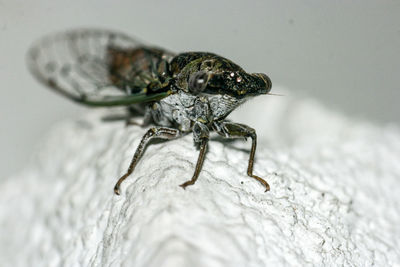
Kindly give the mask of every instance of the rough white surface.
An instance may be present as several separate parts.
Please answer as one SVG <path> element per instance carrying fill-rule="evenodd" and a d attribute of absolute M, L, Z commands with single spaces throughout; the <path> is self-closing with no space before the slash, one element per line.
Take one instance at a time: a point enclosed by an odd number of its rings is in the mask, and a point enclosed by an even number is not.
<path fill-rule="evenodd" d="M 151 144 L 132 175 L 123 185 L 121 197 L 114 195 L 112 189 L 116 180 L 126 169 L 140 138 L 146 130 L 136 126 L 126 128 L 123 123 L 103 123 L 98 119 L 105 113 L 101 111 L 91 112 L 82 119 L 64 122 L 54 128 L 42 144 L 36 159 L 17 175 L 0 184 L 0 266 L 253 266 L 400 266 L 400 130 L 393 126 L 380 127 L 350 119 L 328 111 L 312 101 L 284 98 L 259 98 L 248 104 L 247 114 L 240 114 L 244 109 L 239 109 L 234 118 L 256 128 L 259 136 L 259 147 L 256 155 L 255 174 L 265 178 L 271 184 L 271 191 L 266 194 L 258 182 L 246 176 L 249 142 L 236 141 L 232 142 L 211 141 L 202 172 L 196 184 L 183 190 L 178 185 L 190 178 L 193 172 L 198 152 L 194 148 L 191 135 L 173 141 Z"/>

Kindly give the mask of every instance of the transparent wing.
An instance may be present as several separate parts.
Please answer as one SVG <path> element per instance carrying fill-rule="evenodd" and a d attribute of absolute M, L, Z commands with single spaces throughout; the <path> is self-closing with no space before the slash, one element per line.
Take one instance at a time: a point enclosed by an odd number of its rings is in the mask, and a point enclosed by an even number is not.
<path fill-rule="evenodd" d="M 160 99 L 167 95 L 165 92 L 156 94 L 146 95 L 144 90 L 134 94 L 128 94 L 114 85 L 109 77 L 109 56 L 108 52 L 110 48 L 124 50 L 133 49 L 142 45 L 141 43 L 124 34 L 105 30 L 85 29 L 69 31 L 51 35 L 44 38 L 38 42 L 29 50 L 27 60 L 29 69 L 38 80 L 52 89 L 76 102 L 92 106 L 103 106 L 126 105 L 142 102 L 152 101 Z"/>

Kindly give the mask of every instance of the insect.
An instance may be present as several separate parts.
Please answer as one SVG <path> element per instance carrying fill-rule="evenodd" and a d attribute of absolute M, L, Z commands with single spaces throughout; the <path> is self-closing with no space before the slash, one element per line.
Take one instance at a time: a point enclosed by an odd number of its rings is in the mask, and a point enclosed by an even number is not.
<path fill-rule="evenodd" d="M 38 41 L 28 52 L 28 66 L 34 76 L 43 84 L 64 96 L 80 104 L 97 107 L 126 106 L 129 114 L 143 116 L 143 125 L 154 124 L 142 137 L 127 171 L 117 182 L 113 191 L 119 195 L 121 183 L 133 172 L 149 141 L 156 138 L 171 140 L 192 133 L 194 142 L 199 146 L 199 154 L 192 178 L 180 185 L 183 189 L 195 183 L 200 173 L 204 159 L 211 130 L 226 138 L 251 138 L 252 142 L 248 164 L 247 175 L 261 182 L 267 191 L 271 188 L 265 180 L 253 174 L 253 167 L 257 141 L 256 131 L 247 125 L 232 122 L 225 119 L 233 110 L 250 98 L 270 92 L 272 84 L 268 76 L 261 73 L 247 73 L 240 66 L 225 58 L 212 53 L 202 52 L 188 52 L 175 54 L 163 49 L 145 45 L 122 33 L 104 30 L 88 29 L 79 29 L 50 35 Z"/>

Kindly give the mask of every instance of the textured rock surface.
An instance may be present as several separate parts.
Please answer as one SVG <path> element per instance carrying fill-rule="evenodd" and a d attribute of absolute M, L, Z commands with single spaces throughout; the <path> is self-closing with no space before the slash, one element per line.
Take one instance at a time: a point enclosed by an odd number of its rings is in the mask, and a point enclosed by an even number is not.
<path fill-rule="evenodd" d="M 193 172 L 197 154 L 190 135 L 174 141 L 151 144 L 134 173 L 123 185 L 121 196 L 113 195 L 112 188 L 119 175 L 124 172 L 145 129 L 135 126 L 126 128 L 122 123 L 100 123 L 101 111 L 91 112 L 83 119 L 61 123 L 53 129 L 40 147 L 37 157 L 17 175 L 0 184 L 0 261 L 2 266 L 265 266 L 343 265 L 348 266 L 387 266 L 400 264 L 400 133 L 398 128 L 389 126 L 381 127 L 349 119 L 328 111 L 311 101 L 287 98 L 257 99 L 248 104 L 246 114 L 241 114 L 245 109 L 239 109 L 234 118 L 256 128 L 260 139 L 255 164 L 255 173 L 267 179 L 271 186 L 271 191 L 265 194 L 261 185 L 245 175 L 250 141 L 222 142 L 218 140 L 211 141 L 202 172 L 196 185 L 183 190 L 178 185 L 190 178 Z"/>

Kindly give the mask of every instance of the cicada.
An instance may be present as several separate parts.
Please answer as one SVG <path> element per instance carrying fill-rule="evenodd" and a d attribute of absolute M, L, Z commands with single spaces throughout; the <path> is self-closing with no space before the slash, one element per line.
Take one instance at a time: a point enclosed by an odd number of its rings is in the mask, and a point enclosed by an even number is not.
<path fill-rule="evenodd" d="M 237 107 L 253 97 L 269 93 L 272 85 L 269 77 L 261 73 L 248 73 L 230 60 L 213 53 L 203 52 L 187 52 L 176 54 L 160 48 L 146 45 L 122 33 L 112 31 L 91 29 L 79 29 L 50 35 L 38 41 L 28 52 L 28 65 L 33 75 L 42 83 L 51 89 L 75 102 L 92 107 L 102 107 L 125 106 L 129 116 L 143 116 L 143 125 L 152 125 L 142 138 L 135 152 L 126 173 L 120 177 L 114 188 L 115 194 L 120 194 L 120 185 L 133 172 L 149 141 L 156 138 L 171 140 L 192 133 L 194 142 L 199 148 L 199 154 L 192 178 L 180 185 L 184 189 L 196 182 L 203 164 L 210 135 L 212 131 L 226 138 L 251 138 L 252 142 L 248 164 L 247 175 L 261 182 L 267 191 L 271 188 L 265 180 L 253 174 L 253 167 L 257 141 L 256 131 L 249 126 L 227 120 L 227 116 Z"/>

